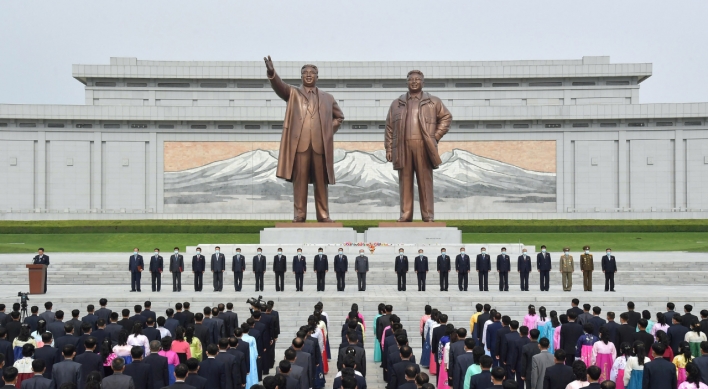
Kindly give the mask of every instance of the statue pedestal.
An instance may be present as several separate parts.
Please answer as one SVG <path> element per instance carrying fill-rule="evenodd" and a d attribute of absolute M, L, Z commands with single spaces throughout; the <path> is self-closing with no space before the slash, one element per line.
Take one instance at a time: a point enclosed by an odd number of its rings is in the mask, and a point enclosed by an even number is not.
<path fill-rule="evenodd" d="M 278 223 L 275 228 L 266 228 L 260 232 L 260 244 L 343 244 L 347 242 L 357 242 L 357 231 L 350 227 L 348 228 L 342 227 L 342 223 Z"/>
<path fill-rule="evenodd" d="M 430 226 L 436 223 L 381 223 L 380 227 L 369 228 L 365 233 L 365 242 L 376 242 L 394 244 L 462 244 L 462 234 L 460 230 L 454 227 L 444 227 L 444 222 L 442 227 Z"/>

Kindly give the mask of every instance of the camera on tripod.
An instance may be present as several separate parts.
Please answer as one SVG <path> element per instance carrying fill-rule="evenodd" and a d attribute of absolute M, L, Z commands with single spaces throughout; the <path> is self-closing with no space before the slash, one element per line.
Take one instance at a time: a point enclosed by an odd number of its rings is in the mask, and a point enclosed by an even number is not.
<path fill-rule="evenodd" d="M 246 302 L 252 306 L 257 307 L 261 310 L 264 311 L 266 308 L 266 302 L 262 299 L 262 295 L 259 295 L 258 298 L 250 297 Z"/>
<path fill-rule="evenodd" d="M 20 297 L 21 301 L 21 306 L 23 307 L 27 307 L 29 299 L 28 295 L 30 294 L 28 293 L 18 292 L 17 296 Z"/>

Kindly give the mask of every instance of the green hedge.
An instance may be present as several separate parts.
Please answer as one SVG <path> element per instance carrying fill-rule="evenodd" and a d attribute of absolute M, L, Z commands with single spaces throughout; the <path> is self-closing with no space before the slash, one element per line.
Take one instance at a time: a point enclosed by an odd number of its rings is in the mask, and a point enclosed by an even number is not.
<path fill-rule="evenodd" d="M 257 233 L 265 228 L 273 227 L 276 221 L 206 220 L 176 220 L 90 221 L 0 221 L 0 234 L 37 234 L 126 233 Z M 457 227 L 465 233 L 576 233 L 599 232 L 607 233 L 618 232 L 708 232 L 708 220 L 563 220 L 455 220 L 447 221 L 448 226 Z M 368 228 L 377 226 L 380 221 L 372 220 L 343 221 L 345 226 L 353 228 L 362 233 Z"/>

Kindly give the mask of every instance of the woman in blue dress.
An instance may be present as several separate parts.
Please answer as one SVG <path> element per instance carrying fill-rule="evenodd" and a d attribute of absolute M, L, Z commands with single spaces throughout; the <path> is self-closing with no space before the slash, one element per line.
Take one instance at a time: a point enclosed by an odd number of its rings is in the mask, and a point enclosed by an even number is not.
<path fill-rule="evenodd" d="M 640 341 L 636 341 L 633 345 L 635 356 L 629 357 L 625 368 L 624 377 L 624 385 L 626 389 L 642 389 L 643 373 L 644 365 L 650 362 L 650 360 L 647 356 L 644 343 Z"/>
<path fill-rule="evenodd" d="M 381 356 L 381 347 L 380 340 L 376 337 L 377 331 L 377 319 L 382 316 L 385 311 L 385 304 L 381 303 L 378 306 L 378 313 L 375 317 L 373 323 L 373 332 L 375 340 L 374 345 L 374 362 L 381 362 L 382 357 Z"/>
<path fill-rule="evenodd" d="M 241 325 L 241 330 L 243 333 L 241 340 L 249 344 L 249 348 L 250 370 L 247 376 L 247 380 L 246 384 L 245 389 L 250 389 L 251 386 L 258 384 L 258 366 L 257 364 L 258 350 L 255 338 L 247 334 L 250 328 L 246 323 Z"/>
<path fill-rule="evenodd" d="M 549 340 L 550 344 L 548 351 L 552 355 L 555 349 L 554 344 L 554 335 L 556 327 L 560 326 L 557 313 L 554 309 L 550 313 L 550 320 L 545 322 L 543 326 L 539 325 L 538 329 L 540 332 L 539 340 L 545 338 Z"/>

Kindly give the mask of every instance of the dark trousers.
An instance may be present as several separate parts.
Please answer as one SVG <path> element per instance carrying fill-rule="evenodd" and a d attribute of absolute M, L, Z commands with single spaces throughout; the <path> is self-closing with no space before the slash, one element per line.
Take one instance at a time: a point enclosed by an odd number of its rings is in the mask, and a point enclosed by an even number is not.
<path fill-rule="evenodd" d="M 520 272 L 520 287 L 522 291 L 528 291 L 529 283 L 529 272 Z"/>
<path fill-rule="evenodd" d="M 345 287 L 345 278 L 346 272 L 341 271 L 337 271 L 336 273 L 337 283 L 337 290 L 340 291 L 344 291 Z"/>
<path fill-rule="evenodd" d="M 478 273 L 478 277 L 479 291 L 488 291 L 488 275 L 489 271 L 479 271 Z"/>
<path fill-rule="evenodd" d="M 317 273 L 316 271 L 317 285 L 317 291 L 324 291 L 325 289 L 325 278 L 326 272 L 324 271 L 318 271 Z"/>
<path fill-rule="evenodd" d="M 131 290 L 134 291 L 140 291 L 140 288 L 141 272 L 131 272 Z"/>
<path fill-rule="evenodd" d="M 502 291 L 508 291 L 508 271 L 500 271 L 499 274 L 499 290 Z"/>
<path fill-rule="evenodd" d="M 540 271 L 540 290 L 543 291 L 548 291 L 549 289 L 549 275 L 550 271 L 542 271 L 544 270 Z"/>
<path fill-rule="evenodd" d="M 213 284 L 215 291 L 222 291 L 223 287 L 223 271 L 214 271 L 213 276 Z"/>
<path fill-rule="evenodd" d="M 357 272 L 358 290 L 361 291 L 365 291 L 366 289 L 366 272 Z"/>
<path fill-rule="evenodd" d="M 613 272 L 605 272 L 605 291 L 612 290 L 614 290 L 615 283 L 614 282 L 614 277 L 615 273 Z"/>
<path fill-rule="evenodd" d="M 152 291 L 158 291 L 158 293 L 161 289 L 161 273 L 159 272 L 151 272 L 152 284 Z"/>
<path fill-rule="evenodd" d="M 449 272 L 447 271 L 442 271 L 438 274 L 440 274 L 440 290 L 443 291 L 447 291 L 448 289 L 449 282 L 448 281 Z"/>
<path fill-rule="evenodd" d="M 468 272 L 466 271 L 462 271 L 458 272 L 458 287 L 460 291 L 466 291 L 468 287 Z"/>
<path fill-rule="evenodd" d="M 237 271 L 239 272 L 234 272 L 234 283 L 235 291 L 241 291 L 242 287 L 243 276 L 243 272 L 241 271 Z"/>
<path fill-rule="evenodd" d="M 406 289 L 406 272 L 398 272 L 397 275 L 398 287 L 398 291 L 405 291 Z"/>
<path fill-rule="evenodd" d="M 418 291 L 425 291 L 426 283 L 426 279 L 427 273 L 425 272 L 417 272 L 418 287 Z"/>
<path fill-rule="evenodd" d="M 515 374 L 515 378 L 517 385 L 517 389 L 523 389 L 525 388 L 524 383 L 526 383 L 522 379 L 521 373 L 519 369 L 518 368 Z M 513 379 L 514 375 L 509 376 Z"/>
<path fill-rule="evenodd" d="M 264 272 L 255 272 L 255 290 L 258 291 L 263 291 L 264 281 Z"/>
<path fill-rule="evenodd" d="M 172 272 L 173 291 L 181 291 L 181 275 L 182 273 L 178 271 L 179 272 Z"/>
<path fill-rule="evenodd" d="M 194 287 L 195 291 L 202 291 L 203 285 L 203 272 L 201 271 L 196 271 L 194 274 Z"/>
<path fill-rule="evenodd" d="M 295 275 L 296 290 L 298 291 L 302 291 L 303 289 L 304 272 L 296 272 Z"/>
<path fill-rule="evenodd" d="M 47 291 L 47 278 L 48 272 L 46 268 L 44 270 L 44 293 L 48 292 Z"/>
<path fill-rule="evenodd" d="M 566 355 L 565 364 L 572 367 L 573 364 L 575 360 L 575 357 L 574 352 L 570 351 L 566 351 Z"/>
<path fill-rule="evenodd" d="M 276 291 L 284 291 L 284 272 L 280 271 L 276 271 L 278 272 L 275 272 L 275 285 Z"/>
<path fill-rule="evenodd" d="M 320 221 L 329 218 L 328 207 L 328 186 L 326 162 L 324 154 L 317 154 L 310 146 L 305 152 L 296 152 L 292 169 L 293 200 L 294 208 L 294 217 L 297 219 L 305 220 L 307 216 L 308 185 L 311 181 L 313 185 L 317 220 Z"/>

